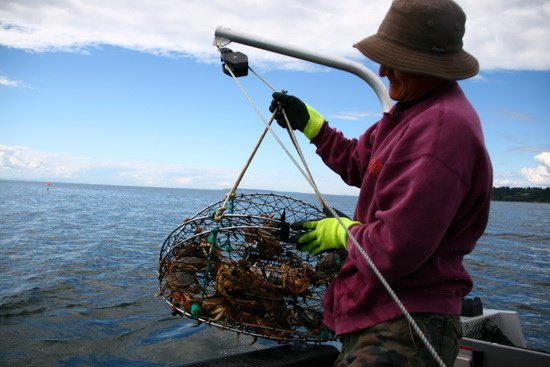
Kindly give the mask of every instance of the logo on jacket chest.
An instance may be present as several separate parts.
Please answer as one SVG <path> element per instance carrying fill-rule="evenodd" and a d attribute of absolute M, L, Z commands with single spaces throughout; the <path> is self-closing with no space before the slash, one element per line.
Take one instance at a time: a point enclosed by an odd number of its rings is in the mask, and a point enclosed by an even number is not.
<path fill-rule="evenodd" d="M 371 177 L 377 178 L 380 174 L 383 167 L 384 162 L 380 159 L 377 157 L 373 156 L 369 162 L 367 170 L 368 175 L 373 176 Z"/>

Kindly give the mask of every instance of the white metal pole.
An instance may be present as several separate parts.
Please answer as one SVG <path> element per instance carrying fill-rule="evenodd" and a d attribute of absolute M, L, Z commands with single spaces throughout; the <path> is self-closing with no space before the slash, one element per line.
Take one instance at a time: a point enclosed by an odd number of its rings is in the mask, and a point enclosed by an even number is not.
<path fill-rule="evenodd" d="M 318 53 L 270 40 L 267 40 L 257 36 L 232 30 L 232 29 L 219 26 L 215 32 L 215 39 L 214 43 L 222 46 L 232 42 L 240 43 L 249 46 L 281 54 L 322 65 L 338 69 L 349 72 L 359 77 L 368 83 L 378 97 L 383 111 L 387 112 L 393 104 L 385 86 L 377 75 L 365 66 L 357 62 L 341 57 Z"/>

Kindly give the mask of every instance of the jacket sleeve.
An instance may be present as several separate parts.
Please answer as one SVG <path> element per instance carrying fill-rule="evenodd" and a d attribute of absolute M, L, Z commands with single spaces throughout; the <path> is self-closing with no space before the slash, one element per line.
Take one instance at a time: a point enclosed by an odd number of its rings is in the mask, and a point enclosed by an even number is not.
<path fill-rule="evenodd" d="M 351 186 L 360 187 L 369 162 L 371 150 L 370 143 L 372 133 L 375 129 L 376 125 L 371 126 L 359 139 L 347 139 L 342 133 L 325 123 L 318 135 L 311 141 L 317 147 L 316 152 L 327 166 L 340 176 L 345 183 Z"/>

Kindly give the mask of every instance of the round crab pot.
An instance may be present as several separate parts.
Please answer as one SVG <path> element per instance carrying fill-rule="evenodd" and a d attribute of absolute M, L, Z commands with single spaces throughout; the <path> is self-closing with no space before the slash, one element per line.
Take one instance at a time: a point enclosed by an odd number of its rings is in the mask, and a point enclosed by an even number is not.
<path fill-rule="evenodd" d="M 322 295 L 344 260 L 345 252 L 328 252 L 317 256 L 298 250 L 291 239 L 300 233 L 290 227 L 289 223 L 323 217 L 323 212 L 311 204 L 287 196 L 271 194 L 239 194 L 229 201 L 226 210 L 221 217 L 216 216 L 217 210 L 224 204 L 223 200 L 207 207 L 185 222 L 168 236 L 161 249 L 159 260 L 159 293 L 172 307 L 173 312 L 195 320 L 240 333 L 276 340 L 282 343 L 295 341 L 324 342 L 335 338 L 322 322 Z"/>

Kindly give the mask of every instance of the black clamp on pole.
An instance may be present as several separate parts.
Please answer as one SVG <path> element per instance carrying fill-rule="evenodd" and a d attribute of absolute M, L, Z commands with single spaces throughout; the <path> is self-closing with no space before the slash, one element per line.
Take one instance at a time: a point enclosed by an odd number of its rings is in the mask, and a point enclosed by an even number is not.
<path fill-rule="evenodd" d="M 231 75 L 227 68 L 229 68 L 235 77 L 248 76 L 248 60 L 247 56 L 243 53 L 239 52 L 234 52 L 228 48 L 221 48 L 220 51 L 221 55 L 222 67 L 223 72 L 228 75 L 231 76 Z"/>

